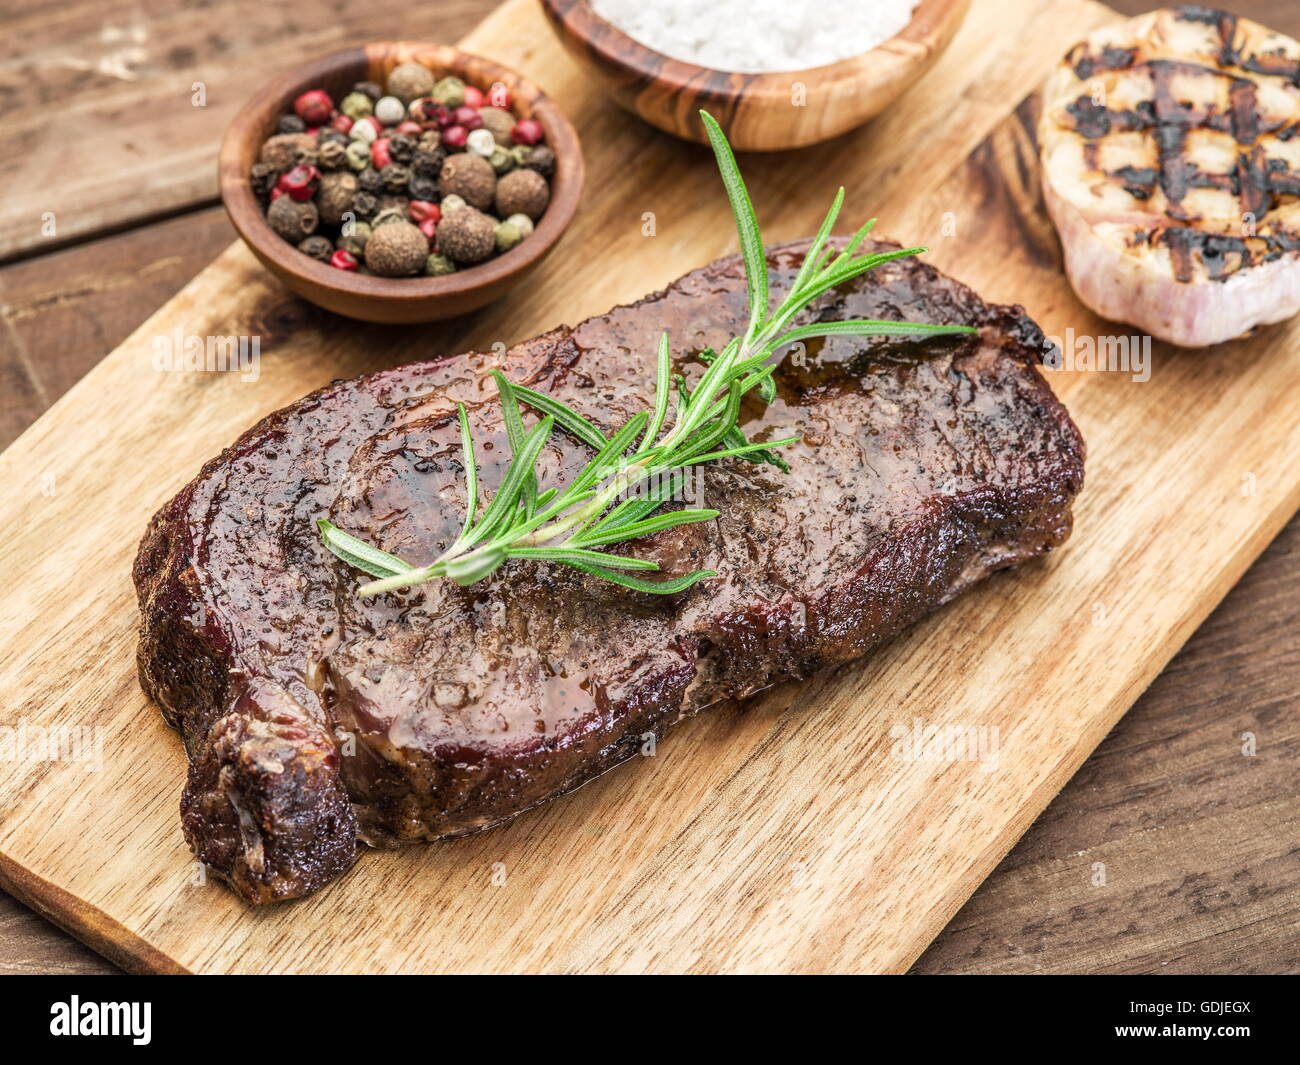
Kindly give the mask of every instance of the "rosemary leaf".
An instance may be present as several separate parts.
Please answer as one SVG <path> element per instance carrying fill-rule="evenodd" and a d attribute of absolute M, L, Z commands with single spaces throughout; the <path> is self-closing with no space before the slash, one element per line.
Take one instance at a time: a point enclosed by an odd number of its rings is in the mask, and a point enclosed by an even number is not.
<path fill-rule="evenodd" d="M 677 578 L 660 581 L 646 581 L 602 567 L 583 563 L 571 563 L 577 568 L 592 575 L 633 590 L 655 594 L 677 594 L 686 590 L 701 580 L 718 576 L 715 570 L 697 570 Z"/>
<path fill-rule="evenodd" d="M 518 454 L 523 445 L 526 434 L 514 388 L 505 376 L 499 370 L 493 370 L 492 374 L 498 386 L 498 391 L 508 438 L 511 448 L 512 457 Z M 524 479 L 521 497 L 525 517 L 531 517 L 535 512 L 537 501 L 537 482 L 535 471 L 531 471 Z"/>
<path fill-rule="evenodd" d="M 574 563 L 581 562 L 613 569 L 640 570 L 652 571 L 660 569 L 657 562 L 577 548 L 522 548 L 510 551 L 513 557 L 543 561 Z"/>
<path fill-rule="evenodd" d="M 572 541 L 589 547 L 636 538 L 679 525 L 711 520 L 720 514 L 715 510 L 679 510 L 638 521 L 622 524 L 601 533 L 588 533 Z"/>
<path fill-rule="evenodd" d="M 555 398 L 522 385 L 515 384 L 511 387 L 519 398 L 542 413 L 552 415 L 558 424 L 580 440 L 597 450 L 605 444 L 605 436 L 598 427 Z"/>
<path fill-rule="evenodd" d="M 374 577 L 383 578 L 409 571 L 413 568 L 401 560 L 345 532 L 326 519 L 318 519 L 317 527 L 325 545 L 332 553 L 354 567 Z"/>
<path fill-rule="evenodd" d="M 768 308 L 768 284 L 765 253 L 755 212 L 732 150 L 716 120 L 706 112 L 701 111 L 700 115 L 713 150 L 736 225 L 747 279 L 749 310 L 749 325 L 744 339 L 747 343 L 755 336 Z"/>

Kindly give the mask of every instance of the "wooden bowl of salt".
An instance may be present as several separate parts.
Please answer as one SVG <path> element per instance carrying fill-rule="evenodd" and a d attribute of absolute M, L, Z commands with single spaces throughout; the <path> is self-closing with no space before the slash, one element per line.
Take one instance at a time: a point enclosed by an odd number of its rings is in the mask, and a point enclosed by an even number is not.
<path fill-rule="evenodd" d="M 656 127 L 684 139 L 708 143 L 698 112 L 706 109 L 719 121 L 734 149 L 762 151 L 802 147 L 835 137 L 875 117 L 932 66 L 951 41 L 967 12 L 971 0 L 920 0 L 908 16 L 911 0 L 887 0 L 900 29 L 864 50 L 830 62 L 819 61 L 793 69 L 761 69 L 765 64 L 801 61 L 773 54 L 773 33 L 755 16 L 736 18 L 726 37 L 745 58 L 733 64 L 756 69 L 723 69 L 676 57 L 645 43 L 653 34 L 662 34 L 666 4 L 649 2 L 619 4 L 619 0 L 540 0 L 549 21 L 569 53 L 604 86 L 614 101 Z M 845 20 L 842 48 L 865 39 L 855 18 Z M 786 0 L 786 9 L 804 3 L 808 12 L 824 12 L 828 5 L 810 0 Z M 623 18 L 641 40 L 601 15 L 601 10 Z M 872 0 L 877 30 L 887 16 L 882 0 Z M 658 45 L 684 55 L 690 48 L 683 39 Z"/>

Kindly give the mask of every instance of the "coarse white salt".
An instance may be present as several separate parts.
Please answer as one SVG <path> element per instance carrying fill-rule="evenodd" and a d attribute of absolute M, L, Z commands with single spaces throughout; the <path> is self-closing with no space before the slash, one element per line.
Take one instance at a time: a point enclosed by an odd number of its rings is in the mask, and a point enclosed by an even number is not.
<path fill-rule="evenodd" d="M 919 0 L 591 0 L 594 10 L 640 43 L 665 55 L 713 69 L 749 73 L 788 71 L 825 65 L 865 52 L 895 35 L 907 25 Z"/>

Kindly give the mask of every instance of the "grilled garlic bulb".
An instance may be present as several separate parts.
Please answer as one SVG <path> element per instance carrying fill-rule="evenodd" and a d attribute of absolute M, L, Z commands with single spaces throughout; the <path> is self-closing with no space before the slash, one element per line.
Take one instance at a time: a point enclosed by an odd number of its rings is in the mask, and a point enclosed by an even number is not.
<path fill-rule="evenodd" d="M 1202 7 L 1159 10 L 1100 30 L 1072 49 L 1045 84 L 1039 136 L 1045 202 L 1060 234 L 1069 278 L 1081 301 L 1105 318 L 1131 323 L 1156 337 L 1187 347 L 1213 344 L 1246 334 L 1259 325 L 1284 320 L 1300 310 L 1300 44 L 1248 20 Z"/>

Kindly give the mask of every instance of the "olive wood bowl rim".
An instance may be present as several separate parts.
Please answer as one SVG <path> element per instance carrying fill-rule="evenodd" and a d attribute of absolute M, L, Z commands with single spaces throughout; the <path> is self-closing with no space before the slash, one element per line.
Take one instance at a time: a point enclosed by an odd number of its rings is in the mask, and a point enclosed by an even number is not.
<path fill-rule="evenodd" d="M 700 65 L 662 53 L 640 42 L 596 12 L 588 0 L 540 0 L 546 14 L 557 31 L 577 41 L 604 62 L 642 80 L 648 80 L 675 93 L 692 93 L 702 102 L 733 102 L 742 97 L 789 100 L 791 80 L 815 81 L 819 90 L 861 81 L 869 73 L 870 61 L 885 62 L 880 77 L 869 79 L 882 84 L 926 59 L 934 42 L 948 38 L 968 10 L 971 0 L 920 0 L 906 26 L 896 34 L 865 51 L 828 64 L 781 71 L 755 72 L 729 71 Z M 719 75 L 740 79 L 740 83 L 717 88 L 709 79 Z"/>

